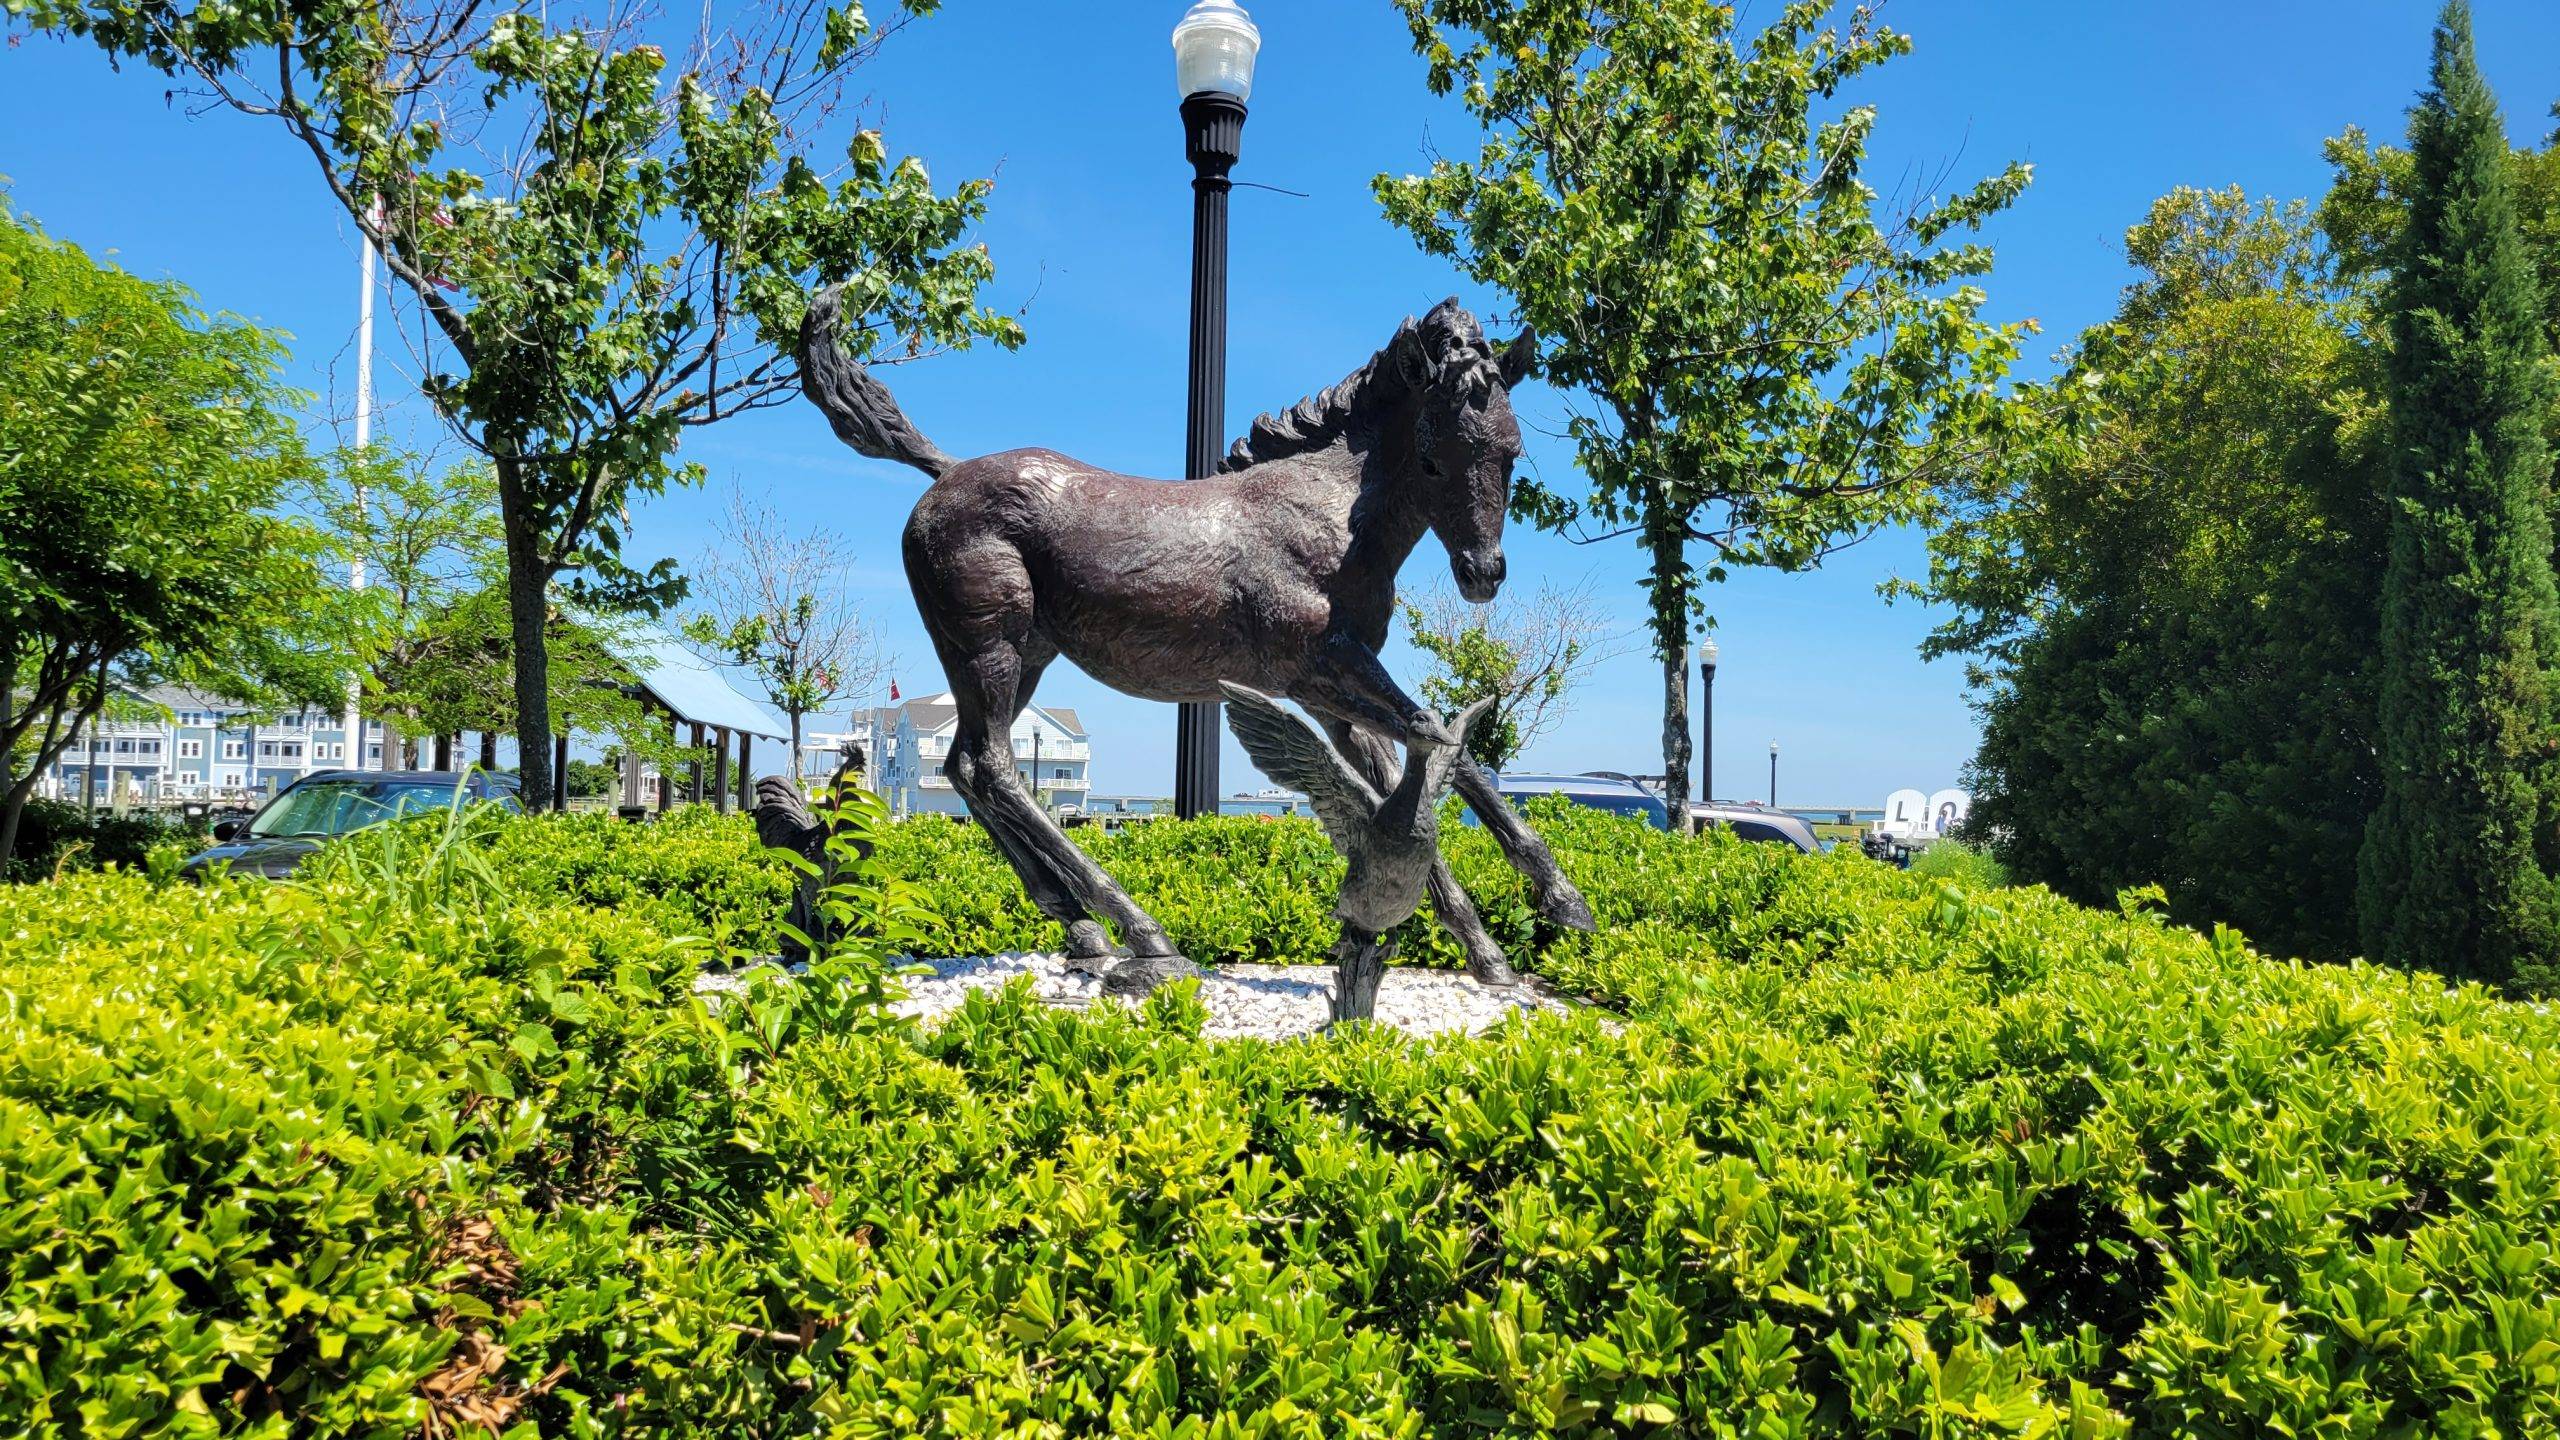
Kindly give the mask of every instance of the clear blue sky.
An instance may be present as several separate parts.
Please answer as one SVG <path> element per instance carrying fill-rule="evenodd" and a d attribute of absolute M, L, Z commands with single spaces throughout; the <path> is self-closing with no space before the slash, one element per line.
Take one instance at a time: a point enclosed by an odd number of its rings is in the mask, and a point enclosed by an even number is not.
<path fill-rule="evenodd" d="M 2109 313 L 2125 277 L 2119 236 L 2153 198 L 2174 186 L 2241 184 L 2265 196 L 2315 196 L 2326 186 L 2319 141 L 2353 123 L 2395 137 L 2422 78 L 2433 0 L 2243 0 L 2221 5 L 2071 5 L 2042 0 L 1899 1 L 1885 13 L 1916 37 L 1918 53 L 1866 79 L 1853 97 L 1882 109 L 1875 177 L 1952 168 L 1958 184 L 2020 157 L 2037 165 L 2036 185 L 1993 233 L 2002 261 L 1989 285 L 1994 316 L 2042 321 L 2034 368 L 2075 331 Z M 862 78 L 892 150 L 922 155 L 940 181 L 998 176 L 985 239 L 999 263 L 993 302 L 1027 308 L 1030 345 L 903 367 L 892 376 L 907 409 L 944 448 L 965 455 L 1036 442 L 1132 473 L 1178 474 L 1181 453 L 1189 200 L 1166 40 L 1179 0 L 1065 6 L 1050 0 L 949 0 L 943 14 L 910 28 Z M 270 123 L 167 103 L 157 76 L 112 73 L 94 51 L 14 32 L 0 52 L 0 165 L 19 207 L 54 231 L 143 274 L 176 276 L 219 307 L 289 330 L 318 424 L 349 409 L 357 266 L 351 231 L 319 196 L 306 158 Z M 1368 179 L 1471 143 L 1464 122 L 1425 93 L 1401 23 L 1385 0 L 1259 0 L 1265 44 L 1239 178 L 1309 192 L 1307 200 L 1244 189 L 1236 197 L 1229 429 L 1341 376 L 1379 345 L 1398 318 L 1453 292 L 1497 310 L 1377 218 Z M 1953 784 L 1976 739 L 1958 668 L 1916 659 L 1929 614 L 1877 599 L 1877 582 L 1921 567 L 1919 537 L 1895 533 L 1846 553 L 1817 574 L 1738 576 L 1712 597 L 1725 655 L 1717 696 L 1717 791 L 1747 797 L 1765 787 L 1768 742 L 1781 742 L 1783 801 L 1874 805 L 1891 788 Z M 905 473 L 850 457 L 811 411 L 793 407 L 698 434 L 686 454 L 852 537 L 863 601 L 884 628 L 906 694 L 943 688 L 896 566 L 896 532 L 919 489 Z M 1555 769 L 1658 768 L 1658 670 L 1636 643 L 1582 692 L 1570 723 L 1527 758 Z M 2517 138 L 2540 140 L 2560 84 L 2560 8 L 2546 0 L 2480 0 L 2481 51 Z M 1098 789 L 1161 793 L 1170 782 L 1171 710 L 1122 698 L 1062 667 L 1043 685 L 1043 701 L 1078 706 L 1095 732 Z M 1592 576 L 1631 635 L 1642 616 L 1630 546 L 1581 547 L 1513 530 L 1513 583 Z M 659 499 L 635 517 L 635 555 L 692 557 L 711 506 L 698 492 Z M 427 433 L 404 346 L 387 335 L 379 373 L 396 432 Z M 1574 484 L 1562 446 L 1533 437 L 1529 461 L 1551 484 Z M 1533 428 L 1560 413 L 1554 396 L 1533 386 L 1519 400 Z M 1427 541 L 1407 581 L 1445 575 L 1443 556 Z M 1228 789 L 1257 783 L 1230 743 Z"/>

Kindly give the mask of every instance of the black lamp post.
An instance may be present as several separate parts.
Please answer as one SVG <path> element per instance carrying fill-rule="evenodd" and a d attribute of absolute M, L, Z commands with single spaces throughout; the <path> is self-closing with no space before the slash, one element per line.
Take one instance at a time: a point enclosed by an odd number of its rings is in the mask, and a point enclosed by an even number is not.
<path fill-rule="evenodd" d="M 1770 747 L 1770 762 L 1769 807 L 1775 809 L 1777 805 L 1777 781 L 1779 745 L 1773 738 Z"/>
<path fill-rule="evenodd" d="M 1711 635 L 1702 640 L 1700 647 L 1702 686 L 1701 715 L 1701 741 L 1699 755 L 1700 783 L 1700 800 L 1702 804 L 1713 804 L 1713 688 L 1720 651 L 1716 642 Z"/>
<path fill-rule="evenodd" d="M 1222 448 L 1226 358 L 1229 172 L 1238 158 L 1260 36 L 1246 12 L 1232 0 L 1197 0 L 1172 33 L 1188 157 L 1194 169 L 1193 260 L 1191 291 L 1186 479 L 1200 479 L 1213 474 Z M 1210 702 L 1181 704 L 1177 721 L 1175 807 L 1178 818 L 1190 818 L 1218 813 L 1221 706 Z"/>

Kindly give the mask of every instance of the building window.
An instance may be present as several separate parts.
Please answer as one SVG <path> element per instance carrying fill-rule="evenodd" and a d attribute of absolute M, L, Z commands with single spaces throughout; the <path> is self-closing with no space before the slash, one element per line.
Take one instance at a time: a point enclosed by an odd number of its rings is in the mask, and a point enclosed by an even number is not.
<path fill-rule="evenodd" d="M 239 740 L 225 740 L 222 747 L 222 757 L 227 760 L 237 760 L 246 758 L 246 742 Z"/>
<path fill-rule="evenodd" d="M 367 746 L 367 758 L 372 761 L 379 761 L 382 756 L 382 746 L 378 743 Z"/>
<path fill-rule="evenodd" d="M 177 754 L 179 758 L 186 759 L 202 758 L 203 752 L 203 742 L 195 739 L 188 739 L 177 742 Z"/>
<path fill-rule="evenodd" d="M 299 742 L 287 742 L 281 746 L 281 758 L 290 759 L 298 759 L 302 757 L 303 747 Z"/>
<path fill-rule="evenodd" d="M 114 742 L 114 753 L 128 755 L 133 753 L 134 742 L 129 739 L 119 739 Z"/>
<path fill-rule="evenodd" d="M 138 742 L 136 748 L 138 754 L 155 756 L 160 753 L 161 743 L 158 739 L 146 739 Z"/>
<path fill-rule="evenodd" d="M 343 758 L 344 748 L 343 742 L 331 742 L 328 746 L 329 758 L 336 759 Z"/>
<path fill-rule="evenodd" d="M 259 742 L 258 752 L 261 758 L 274 758 L 277 751 L 276 742 L 266 741 Z"/>

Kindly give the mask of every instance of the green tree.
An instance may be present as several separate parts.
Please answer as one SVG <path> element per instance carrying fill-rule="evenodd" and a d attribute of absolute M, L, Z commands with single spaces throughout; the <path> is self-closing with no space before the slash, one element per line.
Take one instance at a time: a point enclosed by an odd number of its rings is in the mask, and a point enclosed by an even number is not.
<path fill-rule="evenodd" d="M 334 455 L 311 506 L 330 538 L 334 572 L 344 574 L 360 565 L 366 579 L 362 589 L 340 588 L 335 609 L 345 648 L 358 662 L 365 711 L 384 719 L 405 743 L 458 728 L 451 715 L 429 716 L 439 693 L 458 689 L 502 695 L 509 678 L 504 647 L 489 647 L 485 634 L 455 632 L 465 599 L 503 581 L 504 547 L 493 474 L 485 463 L 468 463 L 437 471 L 421 457 L 380 445 Z M 469 683 L 449 683 L 457 669 L 474 672 Z M 485 703 L 480 710 L 504 714 L 512 707 Z"/>
<path fill-rule="evenodd" d="M 1422 699 L 1444 714 L 1454 714 L 1483 698 L 1495 702 L 1468 733 L 1468 749 L 1480 763 L 1499 772 L 1564 718 L 1566 696 L 1591 669 L 1615 655 L 1614 636 L 1587 586 L 1568 589 L 1546 584 L 1530 599 L 1513 590 L 1485 605 L 1471 605 L 1445 588 L 1398 600 L 1411 642 L 1433 662 L 1420 684 Z"/>
<path fill-rule="evenodd" d="M 608 749 L 606 760 L 588 761 L 574 758 L 570 760 L 565 781 L 566 793 L 573 798 L 599 798 L 617 793 L 620 783 L 620 772 L 616 760 L 620 752 Z"/>
<path fill-rule="evenodd" d="M 1700 587 L 1738 563 L 1803 568 L 1878 527 L 1929 515 L 1936 481 L 1999 437 L 2005 409 L 1995 395 L 2024 327 L 1985 324 L 1982 291 L 1966 282 L 1992 266 L 1987 246 L 1951 242 L 2012 202 L 2030 179 L 2022 164 L 1941 202 L 1886 208 L 1862 173 L 1877 112 L 1859 105 L 1818 120 L 1847 82 L 1911 48 L 1861 7 L 1835 27 L 1831 0 L 1792 0 L 1756 35 L 1737 31 L 1737 7 L 1719 0 L 1399 0 L 1435 94 L 1455 94 L 1489 133 L 1475 161 L 1441 160 L 1427 174 L 1377 179 L 1386 216 L 1477 281 L 1500 289 L 1540 339 L 1544 374 L 1576 403 L 1569 431 L 1591 490 L 1579 501 L 1526 482 L 1514 499 L 1522 517 L 1588 538 L 1639 537 L 1664 688 L 1663 758 L 1676 824 L 1684 823 L 1690 772 L 1688 639 L 1703 616 Z"/>
<path fill-rule="evenodd" d="M 2379 712 L 2383 789 L 2360 859 L 2360 916 L 2369 957 L 2497 983 L 2533 985 L 2550 977 L 2560 956 L 2560 765 L 2555 764 L 2553 669 L 2560 660 L 2560 599 L 2555 599 L 2545 426 L 2552 395 L 2542 312 L 2518 219 L 2511 156 L 2496 103 L 2477 67 L 2468 5 L 2452 0 L 2436 29 L 2432 84 L 2411 116 L 2408 218 L 2398 237 L 2387 294 L 2392 451 L 2390 541 L 2384 584 Z"/>
<path fill-rule="evenodd" d="M 2136 276 L 2114 319 L 2079 336 L 2057 381 L 2022 388 L 2023 421 L 2011 446 L 1946 488 L 1926 585 L 1910 587 L 1953 610 L 1923 653 L 1966 656 L 1984 730 L 1974 767 L 1975 819 L 2020 876 L 2097 904 L 2128 887 L 2161 884 L 2182 921 L 2229 921 L 2283 952 L 2345 959 L 2355 948 L 2353 865 L 2375 797 L 2371 659 L 2379 629 L 2375 555 L 2383 547 L 2375 361 L 2364 344 L 2365 288 L 2339 281 L 2304 205 L 2254 205 L 2238 189 L 2164 196 L 2125 238 Z"/>
<path fill-rule="evenodd" d="M 275 378 L 284 353 L 277 337 L 236 319 L 203 315 L 180 286 L 142 281 L 49 238 L 0 206 L 0 758 L 0 867 L 13 851 L 18 818 L 43 771 L 116 693 L 172 681 L 241 701 L 328 702 L 343 692 L 345 668 L 311 623 L 321 595 L 316 534 L 274 510 L 309 468 L 289 411 L 297 398 Z"/>
<path fill-rule="evenodd" d="M 684 635 L 717 663 L 743 666 L 756 674 L 769 701 L 787 717 L 795 774 L 805 718 L 844 696 L 866 693 L 884 672 L 885 660 L 846 587 L 853 558 L 839 537 L 822 527 L 795 531 L 770 504 L 754 501 L 734 485 L 712 541 L 691 572 L 700 608 L 686 623 Z"/>
<path fill-rule="evenodd" d="M 547 639 L 564 579 L 572 600 L 609 609 L 662 607 L 682 594 L 671 563 L 638 570 L 621 559 L 624 518 L 631 501 L 700 477 L 675 455 L 685 429 L 792 398 L 791 352 L 809 284 L 848 281 L 849 343 L 858 358 L 887 359 L 983 337 L 1018 344 L 1019 326 L 975 304 L 992 267 L 982 248 L 958 243 L 983 210 L 988 181 L 937 194 L 919 161 L 891 163 L 876 132 L 854 134 L 834 185 L 802 153 L 841 98 L 845 79 L 881 37 L 859 4 L 796 0 L 754 10 L 746 28 L 679 30 L 686 49 L 673 56 L 653 40 L 646 9 L 491 8 L 470 0 L 341 0 L 174 4 L 159 0 L 7 0 L 13 12 L 164 72 L 284 129 L 312 158 L 328 194 L 383 251 L 390 274 L 423 314 L 432 368 L 423 388 L 454 432 L 491 462 L 504 526 L 516 717 L 527 804 L 548 800 L 552 722 Z M 905 13 L 927 13 L 934 0 L 906 0 Z"/>
<path fill-rule="evenodd" d="M 356 659 L 367 711 L 389 720 L 412 758 L 421 738 L 475 731 L 491 734 L 515 730 L 514 646 L 494 473 L 484 461 L 433 469 L 422 457 L 378 446 L 334 456 L 310 505 L 329 538 L 333 575 L 361 560 L 367 579 L 363 589 L 337 588 L 331 612 L 342 648 Z M 650 724 L 624 689 L 632 677 L 622 658 L 623 625 L 612 617 L 587 615 L 553 601 L 545 623 L 550 712 L 555 732 L 636 733 Z"/>

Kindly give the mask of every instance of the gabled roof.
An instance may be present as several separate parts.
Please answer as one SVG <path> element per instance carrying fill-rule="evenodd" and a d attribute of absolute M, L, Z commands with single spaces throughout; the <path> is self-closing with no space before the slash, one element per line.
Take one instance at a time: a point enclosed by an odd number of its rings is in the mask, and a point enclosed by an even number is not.
<path fill-rule="evenodd" d="M 788 731 L 761 706 L 735 688 L 716 667 L 693 652 L 674 635 L 656 626 L 633 626 L 617 637 L 616 650 L 631 667 L 640 686 L 660 705 L 674 712 L 680 722 L 788 742 Z"/>
<path fill-rule="evenodd" d="M 947 691 L 920 697 L 897 706 L 884 708 L 883 715 L 893 725 L 900 717 L 912 723 L 919 733 L 933 733 L 952 725 L 956 718 L 957 708 L 955 697 Z M 1047 717 L 1054 725 L 1081 739 L 1087 736 L 1079 716 L 1073 708 L 1034 705 L 1028 708 Z"/>

